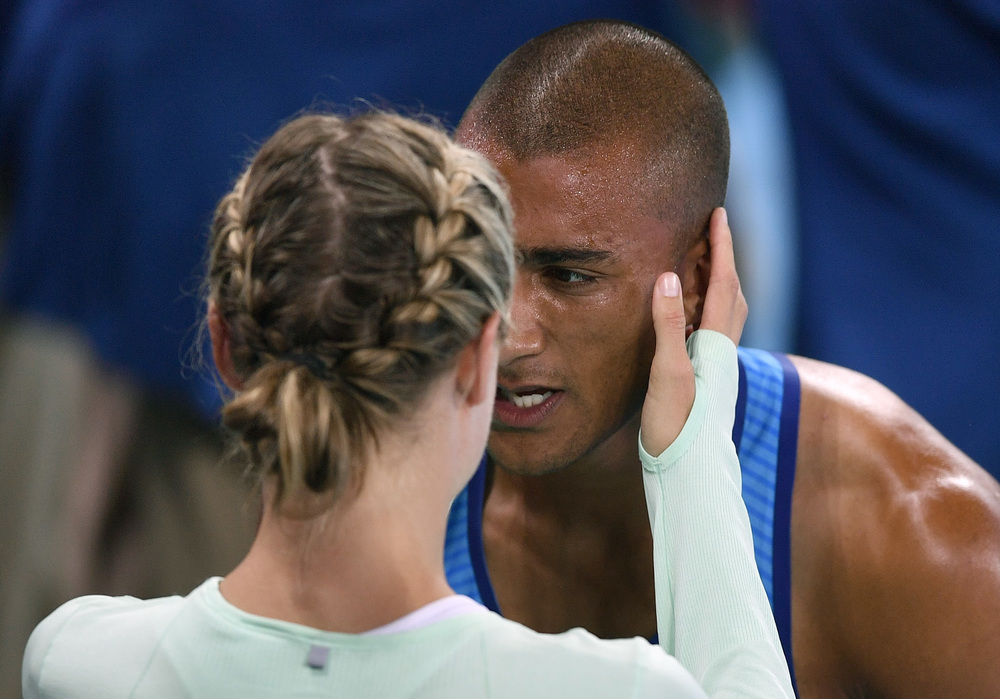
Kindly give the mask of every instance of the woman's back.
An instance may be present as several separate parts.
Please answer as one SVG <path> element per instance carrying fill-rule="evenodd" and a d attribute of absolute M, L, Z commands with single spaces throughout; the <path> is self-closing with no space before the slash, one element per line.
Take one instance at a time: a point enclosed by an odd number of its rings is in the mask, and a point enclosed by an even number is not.
<path fill-rule="evenodd" d="M 38 696 L 101 697 L 310 697 L 314 696 L 451 697 L 702 697 L 704 692 L 678 662 L 641 638 L 603 642 L 580 628 L 558 635 L 541 635 L 495 614 L 465 598 L 455 596 L 451 611 L 427 624 L 391 633 L 346 634 L 322 631 L 305 626 L 247 614 L 225 601 L 219 591 L 219 579 L 213 577 L 187 596 L 144 601 L 132 598 L 82 597 L 66 604 L 40 626 L 25 657 L 25 671 L 38 679 Z"/>

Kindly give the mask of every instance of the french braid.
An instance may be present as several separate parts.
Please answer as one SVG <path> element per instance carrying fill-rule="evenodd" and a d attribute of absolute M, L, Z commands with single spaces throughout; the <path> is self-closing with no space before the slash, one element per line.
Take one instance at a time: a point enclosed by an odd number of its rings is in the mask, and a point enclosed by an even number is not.
<path fill-rule="evenodd" d="M 218 206 L 212 228 L 208 277 L 209 293 L 228 325 L 234 365 L 245 385 L 223 408 L 224 423 L 239 435 L 254 473 L 279 475 L 279 497 L 299 488 L 337 492 L 362 478 L 365 453 L 377 442 L 380 432 L 416 408 L 432 381 L 452 365 L 459 351 L 476 336 L 492 312 L 506 313 L 513 283 L 511 212 L 497 175 L 482 157 L 459 147 L 434 127 L 392 114 L 369 112 L 346 119 L 330 115 L 311 115 L 292 120 L 267 141 Z"/>

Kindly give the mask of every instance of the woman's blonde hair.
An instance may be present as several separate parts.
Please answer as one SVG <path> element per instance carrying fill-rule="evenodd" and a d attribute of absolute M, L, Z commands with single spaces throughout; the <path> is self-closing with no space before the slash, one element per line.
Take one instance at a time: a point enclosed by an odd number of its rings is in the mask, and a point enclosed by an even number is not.
<path fill-rule="evenodd" d="M 430 384 L 447 369 L 495 311 L 506 317 L 513 284 L 512 214 L 498 176 L 483 157 L 457 145 L 437 128 L 393 114 L 372 111 L 346 118 L 330 115 L 307 115 L 291 121 L 269 139 L 217 207 L 212 228 L 208 274 L 209 294 L 228 326 L 233 364 L 245 385 L 223 408 L 223 422 L 240 436 L 255 475 L 278 475 L 278 499 L 297 489 L 338 494 L 350 483 L 360 484 L 364 457 L 383 429 L 418 405 Z"/>

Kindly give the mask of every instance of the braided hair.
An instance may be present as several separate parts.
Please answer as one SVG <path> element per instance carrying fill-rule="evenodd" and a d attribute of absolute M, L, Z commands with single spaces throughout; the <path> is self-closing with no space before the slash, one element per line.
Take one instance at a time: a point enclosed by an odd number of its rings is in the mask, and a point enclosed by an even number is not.
<path fill-rule="evenodd" d="M 291 121 L 269 139 L 218 205 L 213 222 L 208 265 L 208 292 L 228 326 L 233 364 L 245 385 L 223 408 L 223 423 L 239 436 L 254 475 L 278 475 L 278 498 L 298 489 L 339 494 L 350 483 L 360 483 L 365 455 L 391 421 L 411 413 L 436 378 L 453 365 L 459 351 L 471 341 L 494 311 L 506 315 L 513 284 L 512 214 L 498 176 L 484 158 L 453 143 L 438 128 L 396 115 L 375 111 L 344 118 L 333 115 L 307 115 Z"/>

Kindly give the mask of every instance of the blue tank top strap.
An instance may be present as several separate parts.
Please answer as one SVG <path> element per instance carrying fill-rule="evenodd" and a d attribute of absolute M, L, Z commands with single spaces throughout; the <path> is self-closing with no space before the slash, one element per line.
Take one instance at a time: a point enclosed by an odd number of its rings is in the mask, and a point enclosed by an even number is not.
<path fill-rule="evenodd" d="M 482 536 L 482 514 L 484 505 L 487 468 L 487 461 L 484 455 L 476 472 L 465 489 L 457 496 L 450 511 L 445 544 L 445 571 L 449 584 L 456 593 L 468 596 L 495 612 L 500 613 L 499 607 L 488 573 Z"/>
<path fill-rule="evenodd" d="M 791 637 L 790 516 L 797 450 L 800 388 L 797 371 L 785 355 L 739 347 L 740 385 L 734 439 L 738 449 L 743 479 L 743 495 L 750 519 L 758 568 L 773 610 L 779 635 L 794 682 Z"/>
<path fill-rule="evenodd" d="M 800 391 L 797 373 L 785 355 L 740 347 L 739 351 L 740 377 L 740 394 L 737 402 L 734 441 L 738 450 L 743 480 L 743 497 L 749 514 L 758 569 L 775 616 L 776 624 L 789 667 L 793 668 L 791 654 L 790 529 L 790 511 L 796 459 Z"/>
<path fill-rule="evenodd" d="M 734 441 L 738 451 L 742 475 L 742 493 L 749 515 L 754 542 L 754 552 L 760 575 L 769 600 L 774 607 L 773 566 L 774 522 L 777 464 L 783 391 L 783 377 L 779 361 L 768 352 L 739 348 L 739 359 L 742 393 L 738 399 L 737 414 L 743 417 L 734 424 Z"/>
<path fill-rule="evenodd" d="M 801 398 L 801 389 L 798 373 L 786 355 L 775 353 L 783 369 L 784 385 L 776 479 L 774 523 L 774 540 L 781 543 L 774 546 L 773 567 L 774 601 L 773 608 L 777 627 L 790 673 L 793 687 L 797 691 L 792 653 L 791 622 L 791 573 L 790 550 L 791 510 L 797 455 L 797 445 Z"/>
<path fill-rule="evenodd" d="M 476 472 L 470 482 L 468 490 L 469 494 L 469 535 L 468 539 L 470 558 L 477 588 L 480 594 L 481 602 L 489 609 L 499 614 L 500 610 L 486 565 L 485 549 L 482 534 L 483 530 L 482 521 L 482 514 L 484 509 L 487 474 L 487 460 L 485 454 Z"/>
<path fill-rule="evenodd" d="M 747 389 L 747 380 L 746 371 L 742 361 L 738 361 L 739 377 L 738 395 L 733 428 L 733 444 L 738 446 L 741 442 L 743 432 L 746 409 Z"/>

